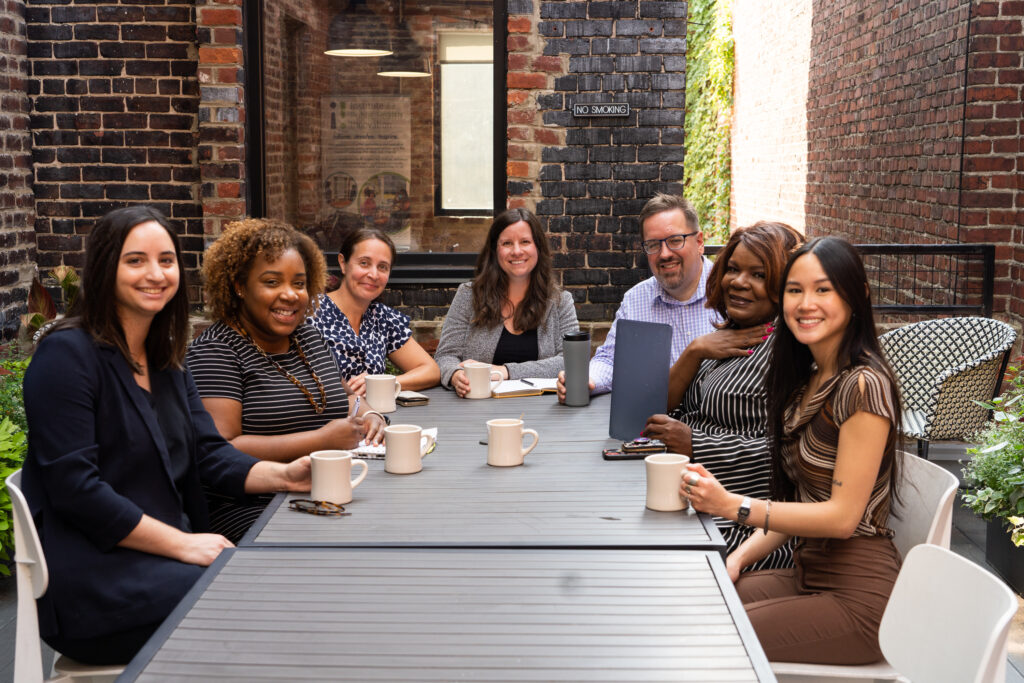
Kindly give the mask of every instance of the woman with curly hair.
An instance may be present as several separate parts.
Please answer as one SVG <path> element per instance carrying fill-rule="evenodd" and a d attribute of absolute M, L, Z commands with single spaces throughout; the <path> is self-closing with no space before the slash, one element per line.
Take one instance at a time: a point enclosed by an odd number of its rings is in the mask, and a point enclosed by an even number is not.
<path fill-rule="evenodd" d="M 382 416 L 364 407 L 356 416 L 351 415 L 348 391 L 332 355 L 317 331 L 304 320 L 312 313 L 326 281 L 326 266 L 322 255 L 311 239 L 287 224 L 267 219 L 249 219 L 228 224 L 222 236 L 206 251 L 203 268 L 208 309 L 215 322 L 192 343 L 186 357 L 203 402 L 221 434 L 237 448 L 260 459 L 287 462 L 316 450 L 354 448 L 361 439 L 378 442 L 385 424 Z M 267 503 L 259 500 L 242 512 L 233 503 L 210 497 L 212 525 L 229 538 L 239 537 Z"/>
<path fill-rule="evenodd" d="M 531 377 L 555 377 L 563 369 L 562 340 L 564 334 L 579 329 L 572 296 L 555 285 L 548 242 L 536 216 L 527 209 L 509 209 L 498 215 L 491 226 L 483 249 L 478 257 L 473 282 L 460 285 L 445 320 L 435 358 L 440 368 L 442 385 L 454 389 L 461 398 L 469 391 L 469 381 L 462 367 L 475 360 L 491 363 L 504 379 Z"/>

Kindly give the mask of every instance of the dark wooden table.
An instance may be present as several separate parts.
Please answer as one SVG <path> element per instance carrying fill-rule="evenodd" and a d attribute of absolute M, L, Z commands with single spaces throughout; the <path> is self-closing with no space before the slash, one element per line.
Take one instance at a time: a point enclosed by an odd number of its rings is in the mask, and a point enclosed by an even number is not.
<path fill-rule="evenodd" d="M 423 471 L 408 476 L 385 473 L 382 460 L 369 460 L 370 474 L 356 490 L 347 517 L 319 517 L 290 510 L 286 501 L 299 495 L 278 495 L 239 545 L 243 546 L 339 546 L 474 547 L 724 549 L 722 537 L 709 517 L 685 512 L 657 512 L 645 509 L 645 468 L 642 460 L 614 462 L 602 460 L 601 450 L 616 443 L 608 437 L 609 395 L 599 396 L 587 408 L 570 408 L 558 405 L 553 395 L 512 399 L 463 400 L 446 390 L 434 389 L 427 406 L 402 408 L 391 414 L 392 423 L 410 423 L 439 429 L 437 448 L 425 458 Z M 539 431 L 539 444 L 521 466 L 506 469 L 486 465 L 486 420 L 498 417 L 517 417 L 524 413 L 525 426 Z"/>
<path fill-rule="evenodd" d="M 719 556 L 715 551 L 347 548 L 241 548 L 225 551 L 125 671 L 119 681 L 217 680 L 222 681 L 300 680 L 393 681 L 775 681 Z"/>

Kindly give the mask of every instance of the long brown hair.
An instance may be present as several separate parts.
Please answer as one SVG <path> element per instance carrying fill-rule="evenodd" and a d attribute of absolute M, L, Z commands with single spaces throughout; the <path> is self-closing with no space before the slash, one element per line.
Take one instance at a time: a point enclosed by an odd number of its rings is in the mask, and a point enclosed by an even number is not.
<path fill-rule="evenodd" d="M 472 288 L 474 316 L 472 321 L 473 325 L 492 326 L 503 323 L 502 308 L 508 299 L 509 287 L 508 275 L 501 268 L 497 258 L 497 245 L 499 236 L 506 227 L 518 222 L 526 222 L 530 227 L 532 236 L 537 252 L 537 263 L 531 274 L 526 296 L 515 309 L 513 316 L 513 326 L 519 330 L 528 330 L 538 327 L 543 322 L 548 308 L 558 291 L 554 281 L 550 248 L 545 234 L 538 219 L 531 211 L 521 208 L 507 209 L 497 216 L 490 227 L 484 247 L 478 256 Z"/>
<path fill-rule="evenodd" d="M 88 333 L 97 341 L 117 348 L 135 372 L 141 374 L 142 369 L 132 358 L 115 304 L 118 266 L 124 243 L 130 232 L 139 224 L 154 221 L 166 230 L 172 242 L 179 271 L 179 284 L 177 290 L 168 303 L 154 316 L 145 340 L 147 360 L 152 367 L 162 369 L 182 367 L 189 338 L 189 308 L 185 275 L 178 236 L 167 217 L 154 208 L 144 205 L 132 205 L 111 211 L 98 220 L 89 233 L 86 244 L 86 257 L 80 292 L 75 305 L 74 315 L 50 327 L 44 335 L 61 329 L 80 328 Z"/>
<path fill-rule="evenodd" d="M 737 229 L 719 253 L 707 280 L 707 296 L 706 307 L 716 310 L 723 318 L 722 328 L 730 326 L 726 302 L 727 296 L 722 286 L 722 281 L 729 261 L 738 246 L 742 244 L 762 262 L 765 272 L 765 285 L 768 296 L 778 311 L 781 274 L 786 265 L 789 253 L 803 244 L 804 240 L 803 236 L 789 225 L 779 222 L 759 221 L 751 226 Z"/>

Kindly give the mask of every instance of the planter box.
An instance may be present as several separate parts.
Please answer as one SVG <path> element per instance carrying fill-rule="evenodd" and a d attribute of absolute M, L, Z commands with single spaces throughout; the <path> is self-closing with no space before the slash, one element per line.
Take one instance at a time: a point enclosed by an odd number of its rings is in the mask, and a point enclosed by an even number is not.
<path fill-rule="evenodd" d="M 1018 594 L 1024 594 L 1024 547 L 1016 547 L 1010 539 L 1010 535 L 999 520 L 987 521 L 985 552 L 986 560 L 1007 584 Z"/>

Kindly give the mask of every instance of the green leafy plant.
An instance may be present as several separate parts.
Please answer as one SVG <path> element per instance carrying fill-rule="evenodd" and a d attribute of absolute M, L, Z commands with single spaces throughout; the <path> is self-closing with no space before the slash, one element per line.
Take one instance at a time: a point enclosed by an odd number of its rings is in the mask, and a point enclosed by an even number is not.
<path fill-rule="evenodd" d="M 976 402 L 993 411 L 992 419 L 977 438 L 977 445 L 966 452 L 972 457 L 962 471 L 969 488 L 961 495 L 965 504 L 986 520 L 998 519 L 1010 524 L 1011 539 L 1018 546 L 1024 545 L 1024 375 L 1019 364 L 1008 367 L 1005 379 L 1009 386 L 1003 394 L 989 402 Z M 1016 359 L 1019 363 L 1024 357 Z"/>
<path fill-rule="evenodd" d="M 684 135 L 685 139 L 684 182 L 685 195 L 692 203 L 702 221 L 702 227 L 706 238 L 718 238 L 723 242 L 727 240 L 729 233 L 731 178 L 731 159 L 730 148 L 733 96 L 734 50 L 732 27 L 731 3 L 724 0 L 689 0 L 688 17 Z"/>
<path fill-rule="evenodd" d="M 4 417 L 0 422 L 0 481 L 4 481 L 11 474 L 21 467 L 27 446 L 25 432 L 21 429 L 8 418 Z M 13 555 L 14 545 L 14 534 L 11 501 L 5 485 L 0 487 L 0 560 L 9 561 Z M 10 572 L 5 563 L 0 563 L 0 574 L 7 576 Z"/>

